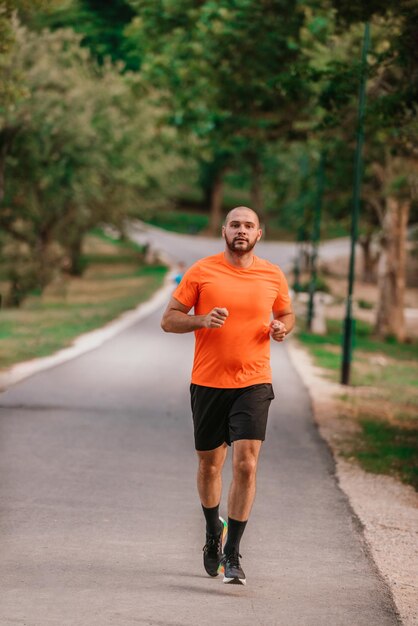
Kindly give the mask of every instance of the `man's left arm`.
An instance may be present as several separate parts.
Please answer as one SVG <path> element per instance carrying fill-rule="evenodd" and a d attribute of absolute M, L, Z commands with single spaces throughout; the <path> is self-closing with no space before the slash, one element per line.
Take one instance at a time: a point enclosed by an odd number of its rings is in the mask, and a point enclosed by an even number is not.
<path fill-rule="evenodd" d="M 287 308 L 279 311 L 273 311 L 274 318 L 270 325 L 270 333 L 273 340 L 280 342 L 282 342 L 285 338 L 292 330 L 295 324 L 295 315 L 293 309 L 290 304 Z"/>

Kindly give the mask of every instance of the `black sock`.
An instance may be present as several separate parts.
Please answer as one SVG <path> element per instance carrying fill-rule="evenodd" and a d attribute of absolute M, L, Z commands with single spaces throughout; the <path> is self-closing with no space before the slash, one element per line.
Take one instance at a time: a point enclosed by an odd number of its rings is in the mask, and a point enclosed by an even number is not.
<path fill-rule="evenodd" d="M 235 550 L 239 552 L 240 541 L 244 532 L 247 522 L 248 521 L 238 521 L 228 517 L 228 527 L 227 540 L 224 547 L 224 553 L 227 555 Z"/>
<path fill-rule="evenodd" d="M 219 505 L 215 506 L 216 507 L 207 508 L 202 505 L 202 508 L 205 516 L 206 522 L 206 533 L 213 535 L 218 535 L 222 528 L 222 524 L 219 518 Z"/>

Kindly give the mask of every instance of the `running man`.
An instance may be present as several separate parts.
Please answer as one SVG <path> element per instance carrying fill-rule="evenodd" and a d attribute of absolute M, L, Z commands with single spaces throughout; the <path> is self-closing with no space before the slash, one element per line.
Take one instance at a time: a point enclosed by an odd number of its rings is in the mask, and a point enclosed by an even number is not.
<path fill-rule="evenodd" d="M 240 563 L 240 541 L 247 523 L 255 496 L 257 463 L 262 442 L 265 438 L 266 425 L 270 402 L 274 398 L 270 360 L 270 338 L 281 343 L 294 326 L 294 317 L 285 276 L 277 266 L 256 256 L 252 251 L 262 235 L 257 214 L 247 207 L 236 207 L 228 213 L 222 231 L 226 251 L 202 259 L 189 268 L 174 292 L 160 323 L 164 331 L 176 333 L 195 332 L 195 352 L 190 390 L 194 427 L 195 445 L 198 457 L 197 487 L 206 521 L 206 541 L 203 551 L 204 566 L 209 576 L 216 576 L 223 565 L 225 583 L 246 584 L 246 578 Z M 227 452 L 227 446 L 233 444 L 233 476 L 228 499 L 228 530 L 226 542 L 223 546 L 226 524 L 219 515 L 222 481 L 222 470 Z M 188 314 L 194 306 L 194 315 Z"/>

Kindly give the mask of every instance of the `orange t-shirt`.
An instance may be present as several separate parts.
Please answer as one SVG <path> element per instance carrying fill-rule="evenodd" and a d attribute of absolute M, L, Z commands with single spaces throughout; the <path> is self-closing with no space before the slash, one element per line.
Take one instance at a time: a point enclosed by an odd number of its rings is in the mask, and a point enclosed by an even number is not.
<path fill-rule="evenodd" d="M 269 326 L 273 312 L 277 313 L 288 308 L 290 303 L 287 281 L 279 267 L 267 261 L 254 256 L 253 264 L 247 269 L 238 268 L 228 263 L 223 252 L 200 260 L 189 268 L 173 294 L 174 298 L 187 307 L 193 307 L 196 315 L 208 314 L 214 307 L 225 307 L 229 314 L 222 328 L 195 330 L 195 352 L 192 376 L 192 383 L 204 386 L 219 388 L 240 388 L 261 383 L 268 383 L 272 381 L 270 361 L 270 341 Z"/>

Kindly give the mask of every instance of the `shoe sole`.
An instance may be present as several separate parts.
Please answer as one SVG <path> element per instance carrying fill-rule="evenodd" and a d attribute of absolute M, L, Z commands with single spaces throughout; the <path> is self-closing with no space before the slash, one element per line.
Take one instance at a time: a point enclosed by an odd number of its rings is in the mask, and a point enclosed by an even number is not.
<path fill-rule="evenodd" d="M 228 584 L 242 585 L 246 585 L 246 579 L 232 578 L 228 578 L 224 577 L 223 582 L 223 583 Z"/>

